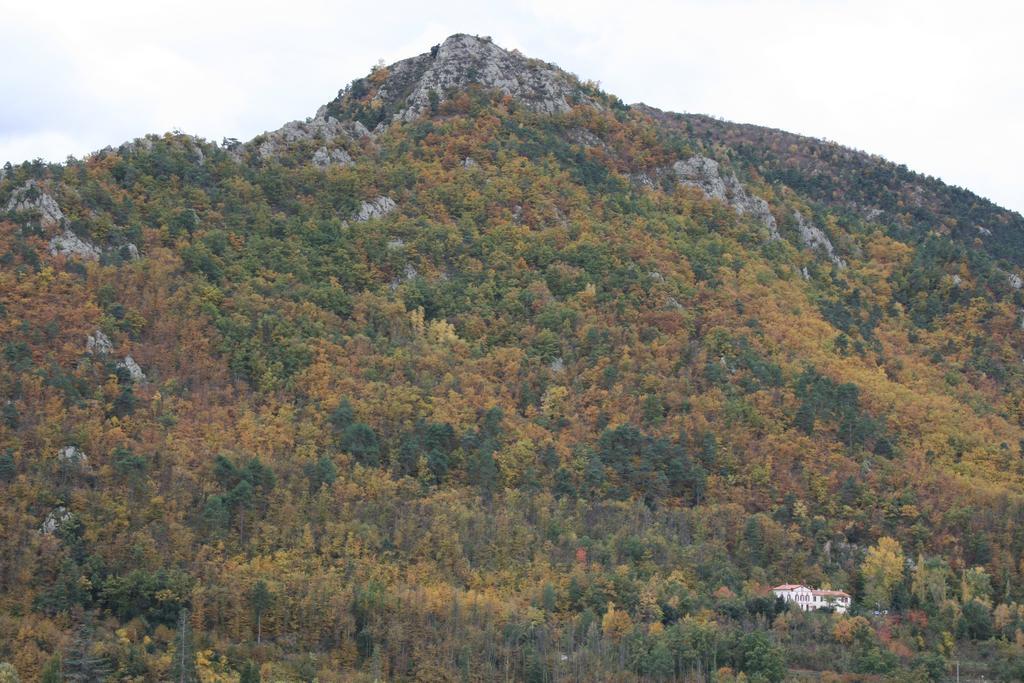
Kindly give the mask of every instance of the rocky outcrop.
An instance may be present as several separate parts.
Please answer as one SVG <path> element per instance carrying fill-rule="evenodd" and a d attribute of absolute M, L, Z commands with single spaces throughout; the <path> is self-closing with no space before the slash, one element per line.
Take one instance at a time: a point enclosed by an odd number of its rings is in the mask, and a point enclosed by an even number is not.
<path fill-rule="evenodd" d="M 448 37 L 429 58 L 429 62 L 406 99 L 407 106 L 394 117 L 408 121 L 429 112 L 432 97 L 443 98 L 449 91 L 462 89 L 474 83 L 489 89 L 495 89 L 522 102 L 530 109 L 546 113 L 562 113 L 571 110 L 570 102 L 578 92 L 578 86 L 566 73 L 550 65 L 532 61 L 517 53 L 504 50 L 493 43 L 490 39 L 461 34 Z M 425 60 L 422 56 L 396 64 L 392 69 L 396 75 L 407 69 L 417 70 Z"/>
<path fill-rule="evenodd" d="M 688 159 L 677 161 L 671 168 L 679 184 L 695 187 L 701 190 L 707 197 L 727 203 L 740 215 L 750 215 L 767 228 L 769 233 L 769 239 L 774 240 L 780 239 L 776 221 L 765 199 L 749 194 L 733 172 L 723 176 L 718 163 L 714 159 L 696 155 Z"/>
<path fill-rule="evenodd" d="M 675 311 L 681 311 L 686 310 L 682 303 L 678 301 L 678 299 L 672 296 L 668 296 L 666 302 L 665 306 L 666 310 Z"/>
<path fill-rule="evenodd" d="M 834 247 L 827 235 L 819 228 L 812 223 L 799 212 L 794 212 L 794 217 L 796 221 L 801 241 L 809 248 L 817 250 L 824 253 L 837 267 L 841 269 L 846 267 L 846 262 L 835 253 Z"/>
<path fill-rule="evenodd" d="M 86 353 L 95 356 L 109 356 L 113 351 L 113 342 L 100 330 L 96 330 L 95 334 L 87 336 Z M 126 371 L 132 383 L 144 383 L 147 379 L 145 373 L 135 359 L 130 355 L 126 355 L 123 359 L 117 362 L 117 368 Z"/>
<path fill-rule="evenodd" d="M 565 135 L 568 140 L 573 143 L 585 147 L 589 147 L 607 149 L 607 146 L 602 139 L 592 132 L 584 128 L 576 127 L 567 131 Z"/>
<path fill-rule="evenodd" d="M 743 191 L 742 185 L 738 185 L 738 190 L 733 196 L 731 202 L 732 207 L 741 215 L 748 214 L 764 225 L 768 229 L 770 241 L 781 239 L 775 219 L 766 200 Z"/>
<path fill-rule="evenodd" d="M 728 202 L 725 180 L 721 176 L 718 163 L 710 158 L 697 155 L 685 160 L 677 161 L 672 168 L 679 183 L 685 185 L 696 187 L 710 198 Z"/>
<path fill-rule="evenodd" d="M 45 192 L 35 180 L 28 180 L 23 186 L 15 190 L 8 201 L 5 210 L 10 213 L 32 213 L 38 215 L 41 226 L 45 228 L 52 228 L 61 225 L 64 219 L 64 215 L 56 201 L 50 195 Z"/>
<path fill-rule="evenodd" d="M 59 227 L 60 231 L 49 240 L 48 248 L 51 255 L 64 255 L 92 261 L 99 260 L 104 253 L 103 249 L 75 233 L 68 227 L 63 213 L 55 199 L 43 189 L 41 185 L 34 180 L 30 180 L 13 192 L 4 209 L 9 213 L 20 214 L 28 214 L 38 218 L 40 227 L 51 230 Z M 139 250 L 135 245 L 130 243 L 123 246 L 128 260 L 139 259 Z"/>
<path fill-rule="evenodd" d="M 140 383 L 146 381 L 146 376 L 141 368 L 131 355 L 126 355 L 123 360 L 119 361 L 117 365 L 118 367 L 127 371 L 133 383 Z"/>
<path fill-rule="evenodd" d="M 1008 275 L 1008 282 L 1011 288 L 1015 290 L 1020 290 L 1024 284 L 1024 280 L 1017 274 L 1012 273 Z"/>
<path fill-rule="evenodd" d="M 87 337 L 86 348 L 86 353 L 90 355 L 103 356 L 110 354 L 113 349 L 113 343 L 102 331 L 97 329 L 95 333 Z"/>
<path fill-rule="evenodd" d="M 388 117 L 381 125 L 395 121 L 409 121 L 431 113 L 454 92 L 476 85 L 514 98 L 519 104 L 533 111 L 551 114 L 567 112 L 578 103 L 600 108 L 601 104 L 583 89 L 575 77 L 553 65 L 527 58 L 516 51 L 506 50 L 493 43 L 490 38 L 456 33 L 428 52 L 386 67 L 383 80 L 375 89 L 362 78 L 340 92 L 338 98 L 327 106 L 333 112 L 350 110 L 353 105 L 371 103 L 374 108 L 382 109 Z"/>
<path fill-rule="evenodd" d="M 93 261 L 99 260 L 104 254 L 111 256 L 117 261 L 134 261 L 142 257 L 137 246 L 132 243 L 125 243 L 119 246 L 100 247 L 77 235 L 68 228 L 49 240 L 49 252 L 53 255 L 65 255 Z"/>
<path fill-rule="evenodd" d="M 249 142 L 236 147 L 229 151 L 236 160 L 241 160 L 249 150 L 254 150 L 259 159 L 268 160 L 284 153 L 293 147 L 307 143 L 321 143 L 311 161 L 321 167 L 341 162 L 351 163 L 352 159 L 348 152 L 336 146 L 338 140 L 352 140 L 371 135 L 364 125 L 357 121 L 342 121 L 327 115 L 325 107 L 321 107 L 316 116 L 304 121 L 293 121 L 286 124 L 279 129 L 258 136 Z"/>
<path fill-rule="evenodd" d="M 395 291 L 403 284 L 415 280 L 419 275 L 417 269 L 411 264 L 407 263 L 404 267 L 401 276 L 394 278 L 389 284 L 390 291 Z"/>
<path fill-rule="evenodd" d="M 314 165 L 324 168 L 331 166 L 346 166 L 355 163 L 347 151 L 341 148 L 328 149 L 326 146 L 320 146 L 313 155 L 311 160 Z"/>
<path fill-rule="evenodd" d="M 67 465 L 83 467 L 88 464 L 88 458 L 84 452 L 76 446 L 70 445 L 62 447 L 58 452 L 57 459 L 61 465 Z"/>
<path fill-rule="evenodd" d="M 47 515 L 39 529 L 40 533 L 47 535 L 51 535 L 72 519 L 72 514 L 63 506 L 57 506 Z"/>
<path fill-rule="evenodd" d="M 52 255 L 57 255 L 61 254 L 78 257 L 87 260 L 99 260 L 102 253 L 101 249 L 87 240 L 81 238 L 69 229 L 65 230 L 51 239 L 49 243 L 49 250 Z"/>
<path fill-rule="evenodd" d="M 636 187 L 654 189 L 657 185 L 655 179 L 651 174 L 644 172 L 630 173 L 629 176 L 630 180 Z"/>
<path fill-rule="evenodd" d="M 374 199 L 363 202 L 355 218 L 356 221 L 362 222 L 383 217 L 395 210 L 397 204 L 390 198 L 385 196 L 381 196 Z"/>

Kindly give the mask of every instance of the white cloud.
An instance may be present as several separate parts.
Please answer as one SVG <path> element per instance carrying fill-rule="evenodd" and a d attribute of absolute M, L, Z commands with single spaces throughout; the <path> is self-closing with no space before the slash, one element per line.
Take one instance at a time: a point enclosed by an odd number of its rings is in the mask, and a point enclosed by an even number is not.
<path fill-rule="evenodd" d="M 61 161 L 70 156 L 78 156 L 89 151 L 88 147 L 82 148 L 80 141 L 73 137 L 61 131 L 39 131 L 15 135 L 0 135 L 0 159 L 23 160 L 30 160 L 38 158 L 54 161 Z"/>
<path fill-rule="evenodd" d="M 875 153 L 973 190 L 1011 208 L 1024 211 L 1024 185 L 1018 181 L 1017 161 L 1024 156 L 1024 43 L 1018 36 L 1024 11 L 1016 2 L 742 0 L 614 3 L 603 0 L 528 0 L 488 5 L 465 1 L 359 3 L 295 0 L 288 3 L 182 0 L 177 2 L 77 1 L 30 3 L 0 0 L 0 44 L 5 45 L 5 68 L 0 69 L 0 158 L 16 160 L 38 156 L 58 160 L 148 133 L 178 128 L 209 138 L 248 137 L 292 119 L 305 117 L 381 58 L 388 62 L 419 53 L 457 30 L 492 35 L 499 44 L 557 63 L 630 102 L 641 101 L 669 110 L 699 112 L 826 138 Z"/>

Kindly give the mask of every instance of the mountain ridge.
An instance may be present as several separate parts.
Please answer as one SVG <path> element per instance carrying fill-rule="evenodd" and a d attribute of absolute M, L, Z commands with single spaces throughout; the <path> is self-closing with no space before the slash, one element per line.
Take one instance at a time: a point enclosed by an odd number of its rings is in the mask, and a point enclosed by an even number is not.
<path fill-rule="evenodd" d="M 277 131 L 262 134 L 272 140 L 280 137 L 296 139 L 295 128 L 314 128 L 328 143 L 339 133 L 329 121 L 347 121 L 347 136 L 361 137 L 395 122 L 408 122 L 428 114 L 446 100 L 445 89 L 458 90 L 470 85 L 496 90 L 544 113 L 567 113 L 570 102 L 624 109 L 626 105 L 552 64 L 530 59 L 496 46 L 491 39 L 456 33 L 427 52 L 380 69 L 340 90 L 337 98 L 322 106 L 311 120 L 289 124 Z M 788 166 L 808 161 L 822 166 L 824 155 L 844 164 L 857 164 L 865 175 L 879 176 L 879 181 L 867 189 L 831 188 L 832 193 L 842 190 L 852 195 L 847 201 L 849 208 L 876 219 L 882 212 L 916 230 L 934 230 L 937 214 L 957 213 L 957 226 L 941 226 L 965 243 L 979 238 L 988 254 L 1024 268 L 1024 215 L 1000 206 L 964 188 L 952 186 L 877 155 L 846 147 L 839 143 L 752 124 L 732 123 L 701 114 L 681 114 L 666 112 L 641 103 L 629 106 L 663 123 L 680 122 L 727 146 L 765 146 L 766 141 L 778 140 L 767 147 L 776 152 L 771 159 L 747 159 L 748 164 L 771 162 L 775 171 L 768 181 L 785 183 L 792 173 Z M 806 147 L 813 151 L 803 156 L 778 154 L 778 145 Z M 942 193 L 956 193 L 959 207 L 954 208 Z M 819 200 L 828 200 L 829 188 L 816 188 Z M 822 169 L 811 168 L 803 173 L 820 178 Z M 897 215 L 905 208 L 912 216 L 904 220 Z M 886 198 L 885 206 L 877 205 L 880 197 Z"/>

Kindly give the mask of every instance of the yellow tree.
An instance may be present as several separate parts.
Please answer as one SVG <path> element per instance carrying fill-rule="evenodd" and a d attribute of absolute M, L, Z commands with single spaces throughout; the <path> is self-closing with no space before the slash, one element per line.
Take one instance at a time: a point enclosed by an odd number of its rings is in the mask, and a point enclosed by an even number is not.
<path fill-rule="evenodd" d="M 633 631 L 633 623 L 627 611 L 617 610 L 613 603 L 609 603 L 607 611 L 602 619 L 602 629 L 605 636 L 616 643 L 628 635 Z"/>
<path fill-rule="evenodd" d="M 865 596 L 868 604 L 884 608 L 889 606 L 895 586 L 902 580 L 905 560 L 901 545 L 898 541 L 890 537 L 881 537 L 876 545 L 870 548 L 861 566 L 861 570 L 865 583 Z"/>

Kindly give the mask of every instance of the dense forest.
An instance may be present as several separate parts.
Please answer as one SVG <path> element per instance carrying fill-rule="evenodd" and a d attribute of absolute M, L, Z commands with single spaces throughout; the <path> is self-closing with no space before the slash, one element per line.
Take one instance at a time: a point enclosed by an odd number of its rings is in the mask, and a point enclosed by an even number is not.
<path fill-rule="evenodd" d="M 907 681 L 978 680 L 1024 681 L 1024 220 L 968 192 L 838 145 L 748 126 L 627 105 L 588 82 L 478 38 L 457 35 L 422 56 L 372 70 L 311 118 L 247 141 L 211 142 L 180 133 L 153 135 L 61 164 L 25 162 L 0 173 L 0 429 L 0 681 Z M 785 582 L 845 590 L 854 598 L 850 612 L 801 611 L 774 597 L 770 587 Z"/>

